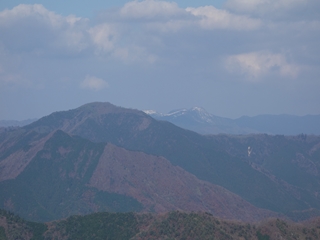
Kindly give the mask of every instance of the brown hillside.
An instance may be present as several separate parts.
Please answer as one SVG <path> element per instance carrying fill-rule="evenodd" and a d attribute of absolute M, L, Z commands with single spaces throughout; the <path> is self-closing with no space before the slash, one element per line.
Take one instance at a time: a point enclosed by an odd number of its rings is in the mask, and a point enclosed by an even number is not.
<path fill-rule="evenodd" d="M 212 213 L 215 216 L 226 219 L 235 219 L 247 221 L 258 220 L 277 215 L 269 211 L 257 208 L 245 201 L 240 197 L 221 187 L 198 179 L 178 166 L 174 166 L 166 159 L 162 157 L 151 156 L 141 152 L 131 152 L 108 143 L 100 159 L 98 165 L 90 181 L 90 186 L 95 187 L 101 190 L 111 192 L 128 195 L 135 198 L 145 206 L 146 211 L 165 212 L 173 210 L 196 211 L 204 211 Z"/>

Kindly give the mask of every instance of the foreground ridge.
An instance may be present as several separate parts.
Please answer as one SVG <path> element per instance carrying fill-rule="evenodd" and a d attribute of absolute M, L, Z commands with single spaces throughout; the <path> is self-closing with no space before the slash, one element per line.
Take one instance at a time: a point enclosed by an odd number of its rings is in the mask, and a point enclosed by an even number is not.
<path fill-rule="evenodd" d="M 112 213 L 104 212 L 81 216 L 72 216 L 67 219 L 44 223 L 39 223 L 27 221 L 5 210 L 0 210 L 0 239 L 16 239 L 17 236 L 26 240 L 33 239 L 81 239 L 85 240 L 104 239 L 130 239 L 134 240 L 153 239 L 218 239 L 256 239 L 260 240 L 265 239 L 319 239 L 320 235 L 320 217 L 300 224 L 278 219 L 271 219 L 256 223 L 252 223 L 222 220 L 214 217 L 208 213 L 188 213 L 177 211 L 170 212 L 165 214 Z"/>

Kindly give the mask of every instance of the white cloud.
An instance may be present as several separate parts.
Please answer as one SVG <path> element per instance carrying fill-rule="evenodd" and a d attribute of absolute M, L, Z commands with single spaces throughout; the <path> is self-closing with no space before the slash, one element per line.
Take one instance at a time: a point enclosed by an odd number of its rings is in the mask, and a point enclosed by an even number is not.
<path fill-rule="evenodd" d="M 85 79 L 81 82 L 80 87 L 84 89 L 86 89 L 98 91 L 108 87 L 108 83 L 102 79 L 94 76 L 87 75 Z"/>
<path fill-rule="evenodd" d="M 203 29 L 225 29 L 246 30 L 250 30 L 259 28 L 262 22 L 258 19 L 250 18 L 246 16 L 233 14 L 225 10 L 218 9 L 212 6 L 208 6 L 195 8 L 190 7 L 185 9 L 179 8 L 177 4 L 173 2 L 158 1 L 152 0 L 146 0 L 144 1 L 135 1 L 127 3 L 120 11 L 120 16 L 125 18 L 144 19 L 149 29 L 157 29 L 163 32 L 173 31 L 174 32 L 189 27 L 196 28 L 200 25 Z"/>
<path fill-rule="evenodd" d="M 56 54 L 57 50 L 63 50 L 63 52 L 79 52 L 88 47 L 88 42 L 85 36 L 88 20 L 71 15 L 64 17 L 46 9 L 45 7 L 40 4 L 29 5 L 21 4 L 11 9 L 0 12 L 0 34 L 2 34 L 1 40 L 7 49 L 35 52 L 38 54 L 49 54 L 51 53 Z"/>
<path fill-rule="evenodd" d="M 315 17 L 319 17 L 319 11 L 314 9 L 319 9 L 320 5 L 319 0 L 228 0 L 225 5 L 226 8 L 234 12 L 248 14 L 254 16 L 259 16 L 265 19 L 288 19 L 304 19 L 308 18 L 311 19 Z"/>
<path fill-rule="evenodd" d="M 259 79 L 259 77 L 263 76 L 269 73 L 276 73 L 286 77 L 296 77 L 300 71 L 300 67 L 296 65 L 288 63 L 284 55 L 280 54 L 275 54 L 265 51 L 258 52 L 254 52 L 236 55 L 231 56 L 227 57 L 225 64 L 227 69 L 231 72 L 239 74 L 243 74 L 248 77 L 248 80 L 255 81 Z"/>
<path fill-rule="evenodd" d="M 208 105 L 212 104 L 212 95 L 220 95 L 222 100 L 227 95 L 232 97 L 242 90 L 245 92 L 248 85 L 241 82 L 228 82 L 235 78 L 244 78 L 250 81 L 260 81 L 274 79 L 267 84 L 255 85 L 256 95 L 264 95 L 267 91 L 264 87 L 276 88 L 277 84 L 283 86 L 289 85 L 288 81 L 278 82 L 279 79 L 290 79 L 290 88 L 296 101 L 309 97 L 310 101 L 304 105 L 304 109 L 319 109 L 315 102 L 319 101 L 320 23 L 319 5 L 314 4 L 320 0 L 296 1 L 236 0 L 228 2 L 228 8 L 218 9 L 211 6 L 179 8 L 175 2 L 150 0 L 129 2 L 117 10 L 109 9 L 90 20 L 76 16 L 63 16 L 40 5 L 21 5 L 8 10 L 0 11 L 0 98 L 7 104 L 29 102 L 31 107 L 36 98 L 43 99 L 43 95 L 50 96 L 59 96 L 60 101 L 65 93 L 65 100 L 71 95 L 77 95 L 78 102 L 90 96 L 98 97 L 105 91 L 109 84 L 114 89 L 108 96 L 111 101 L 134 104 L 145 103 L 145 99 L 150 100 L 150 104 L 160 104 L 154 99 L 161 98 L 165 93 L 167 106 L 175 102 L 176 106 L 196 105 L 194 101 L 208 101 Z M 282 88 L 278 87 L 282 97 L 287 95 Z M 297 94 L 302 86 L 305 90 L 305 94 Z M 95 94 L 88 96 L 88 91 L 80 88 L 91 90 Z M 141 85 L 132 92 L 132 86 Z M 44 86 L 40 92 L 35 86 Z M 243 93 L 237 100 L 242 101 Z M 69 78 L 67 82 L 61 82 L 65 78 Z M 309 9 L 313 9 L 311 18 Z M 16 104 L 12 109 L 19 109 Z"/>
<path fill-rule="evenodd" d="M 154 54 L 148 52 L 144 46 L 139 46 L 139 44 L 135 44 L 133 38 L 128 42 L 124 41 L 127 44 L 123 44 L 122 41 L 124 38 L 128 38 L 128 36 L 124 36 L 120 34 L 120 30 L 114 25 L 109 24 L 105 23 L 94 27 L 89 30 L 92 40 L 96 48 L 96 54 L 106 54 L 115 58 L 127 64 L 138 63 L 154 63 L 157 58 Z"/>
<path fill-rule="evenodd" d="M 200 26 L 206 29 L 226 29 L 247 30 L 251 30 L 259 28 L 261 24 L 261 21 L 257 19 L 253 19 L 246 16 L 232 14 L 224 10 L 218 9 L 212 6 L 207 6 L 203 7 L 193 8 L 188 8 L 185 10 L 193 15 L 201 18 L 200 22 Z"/>
<path fill-rule="evenodd" d="M 21 23 L 21 21 L 25 21 L 34 20 L 33 23 L 44 24 L 48 25 L 56 29 L 67 26 L 71 27 L 75 27 L 78 23 L 83 21 L 87 21 L 87 19 L 82 18 L 71 15 L 64 17 L 51 11 L 47 10 L 44 6 L 40 4 L 28 5 L 24 4 L 20 4 L 12 9 L 6 9 L 0 13 L 0 26 L 5 26 L 9 27 L 10 26 Z"/>
<path fill-rule="evenodd" d="M 283 22 L 266 22 L 264 18 L 254 18 L 209 6 L 181 9 L 173 2 L 150 0 L 129 2 L 105 19 L 98 19 L 96 23 L 73 15 L 65 17 L 48 10 L 41 5 L 20 5 L 10 10 L 0 11 L 0 43 L 10 56 L 13 52 L 18 52 L 17 59 L 23 51 L 26 59 L 30 56 L 40 59 L 47 54 L 57 56 L 67 57 L 69 52 L 73 54 L 83 52 L 84 59 L 89 56 L 95 59 L 104 60 L 117 59 L 116 64 L 137 64 L 141 65 L 173 62 L 178 63 L 184 62 L 193 65 L 196 58 L 199 66 L 205 64 L 209 61 L 215 61 L 223 55 L 230 55 L 226 63 L 230 71 L 245 74 L 254 79 L 272 72 L 285 76 L 297 76 L 300 70 L 294 65 L 289 63 L 284 55 L 270 53 L 277 51 L 279 42 L 283 45 L 283 49 L 292 53 L 293 59 L 297 59 L 297 53 L 292 50 L 307 38 L 312 39 L 319 27 L 319 21 Z M 275 8 L 280 6 L 289 7 L 289 1 L 255 0 L 244 0 L 242 7 L 250 10 L 260 8 L 266 4 Z M 304 43 L 306 51 L 300 50 L 301 55 L 313 54 L 314 46 Z M 230 0 L 227 4 L 234 6 L 241 3 L 237 0 Z M 243 52 L 243 47 L 248 54 L 232 55 L 236 52 Z M 293 4 L 301 4 L 303 0 L 293 0 Z M 227 31 L 218 31 L 221 38 L 216 35 L 215 30 L 229 30 Z M 292 37 L 287 39 L 279 36 L 281 34 Z M 14 73 L 16 70 L 5 70 L 9 73 Z M 268 51 L 259 51 L 259 49 L 267 49 Z M 296 31 L 303 28 L 303 32 Z M 256 45 L 251 49 L 251 44 Z M 312 33 L 312 38 L 308 36 Z M 221 41 L 223 37 L 226 41 Z M 17 68 L 19 72 L 21 68 Z"/>
<path fill-rule="evenodd" d="M 293 8 L 297 6 L 306 4 L 310 0 L 228 0 L 226 4 L 226 6 L 230 9 L 242 12 L 263 11 L 269 11 Z"/>
<path fill-rule="evenodd" d="M 183 12 L 183 10 L 179 8 L 177 4 L 173 2 L 160 1 L 150 0 L 138 1 L 137 0 L 130 2 L 126 3 L 122 9 L 120 10 L 120 14 L 122 17 L 129 18 L 147 18 L 152 19 L 160 17 L 171 17 Z"/>
<path fill-rule="evenodd" d="M 198 26 L 198 22 L 193 19 L 194 20 L 178 19 L 172 19 L 174 20 L 170 20 L 163 22 L 151 22 L 146 24 L 146 28 L 149 30 L 155 31 L 155 30 L 160 32 L 162 33 L 177 32 L 188 28 L 190 29 Z"/>
<path fill-rule="evenodd" d="M 63 17 L 57 15 L 53 12 L 49 11 L 40 4 L 29 5 L 21 4 L 10 10 L 7 9 L 1 12 L 0 13 L 0 24 L 2 25 L 6 25 L 8 26 L 22 19 L 25 19 L 31 16 L 37 19 L 50 24 L 54 27 L 58 27 L 62 25 L 63 23 Z"/>
<path fill-rule="evenodd" d="M 94 43 L 98 48 L 100 50 L 101 50 L 105 52 L 111 52 L 115 47 L 115 42 L 119 39 L 119 35 L 115 28 L 111 24 L 105 23 L 94 27 L 89 30 L 89 32 Z"/>

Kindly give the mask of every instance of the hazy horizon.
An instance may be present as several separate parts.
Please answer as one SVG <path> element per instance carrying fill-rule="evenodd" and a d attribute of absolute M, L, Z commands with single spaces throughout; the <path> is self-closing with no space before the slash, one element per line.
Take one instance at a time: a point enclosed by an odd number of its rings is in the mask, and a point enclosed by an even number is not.
<path fill-rule="evenodd" d="M 242 115 L 238 117 L 234 118 L 232 118 L 221 116 L 216 115 L 208 111 L 202 107 L 200 106 L 193 106 L 189 108 L 184 108 L 172 109 L 167 112 L 162 112 L 156 111 L 152 109 L 147 109 L 127 108 L 129 109 L 133 109 L 137 110 L 142 111 L 149 115 L 156 114 L 164 114 L 164 115 L 173 113 L 174 112 L 184 110 L 190 110 L 194 108 L 201 108 L 206 111 L 206 112 L 215 116 L 234 120 L 244 117 L 249 117 L 270 116 L 288 116 L 299 117 L 316 116 L 320 116 L 320 114 L 309 114 L 303 115 L 285 114 L 261 114 L 249 116 L 247 115 Z M 43 117 L 47 116 L 55 112 L 59 112 L 71 110 L 75 109 L 82 106 L 82 105 L 75 108 L 70 109 L 60 110 L 54 111 L 48 114 L 38 117 L 33 117 L 25 119 L 18 120 L 16 119 L 0 119 L 0 121 L 9 121 L 7 122 L 14 121 L 18 122 L 31 121 L 36 121 Z M 118 107 L 122 107 L 123 106 L 115 105 Z"/>

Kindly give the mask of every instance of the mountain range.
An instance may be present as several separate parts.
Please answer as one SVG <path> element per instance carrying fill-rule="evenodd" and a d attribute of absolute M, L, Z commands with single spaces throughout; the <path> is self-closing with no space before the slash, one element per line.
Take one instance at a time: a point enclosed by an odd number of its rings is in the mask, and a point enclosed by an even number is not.
<path fill-rule="evenodd" d="M 260 134 L 248 135 L 203 135 L 179 127 L 169 122 L 156 120 L 142 111 L 118 107 L 108 103 L 90 103 L 75 109 L 53 113 L 23 127 L 5 128 L 0 132 L 0 207 L 16 213 L 27 219 L 37 221 L 49 221 L 67 217 L 74 214 L 84 214 L 103 211 L 120 212 L 136 211 L 161 213 L 175 210 L 208 212 L 216 217 L 246 221 L 256 221 L 270 217 L 289 218 L 293 220 L 301 220 L 320 215 L 319 191 L 320 187 L 320 137 L 301 134 L 296 136 L 288 136 Z"/>
<path fill-rule="evenodd" d="M 194 107 L 189 109 L 180 109 L 171 111 L 166 114 L 151 110 L 144 110 L 145 113 L 158 120 L 168 121 L 182 128 L 194 131 L 201 134 L 249 134 L 264 133 L 274 135 L 296 135 L 301 134 L 320 135 L 320 115 L 312 115 L 298 116 L 285 114 L 277 115 L 273 115 L 269 114 L 253 116 L 254 117 L 244 116 L 234 119 L 216 116 L 208 112 L 204 109 L 200 107 Z M 21 127 L 30 124 L 38 119 L 30 119 L 21 121 L 11 120 L 0 120 L 0 127 L 15 127 L 19 126 Z"/>
<path fill-rule="evenodd" d="M 281 114 L 283 115 L 260 115 L 252 117 L 244 116 L 234 119 L 219 117 L 207 112 L 206 110 L 200 107 L 195 107 L 188 109 L 180 109 L 171 111 L 166 114 L 161 113 L 151 110 L 145 110 L 144 112 L 156 119 L 170 122 L 180 127 L 194 131 L 203 134 L 241 134 L 264 133 L 274 135 L 287 135 L 310 134 L 320 135 L 320 115 L 314 115 L 298 116 Z"/>
<path fill-rule="evenodd" d="M 38 119 L 29 119 L 20 121 L 14 120 L 0 120 L 0 127 L 12 127 L 21 126 L 19 127 L 27 125 L 37 120 Z"/>

